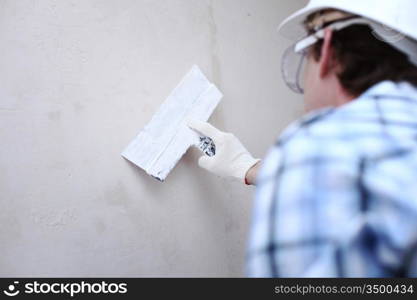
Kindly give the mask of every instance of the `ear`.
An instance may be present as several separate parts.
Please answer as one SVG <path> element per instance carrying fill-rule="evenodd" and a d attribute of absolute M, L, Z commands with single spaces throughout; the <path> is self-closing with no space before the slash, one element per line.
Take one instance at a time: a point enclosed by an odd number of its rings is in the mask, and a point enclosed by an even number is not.
<path fill-rule="evenodd" d="M 333 51 L 331 45 L 333 34 L 333 30 L 329 28 L 328 28 L 326 29 L 325 30 L 325 34 L 321 51 L 320 64 L 319 74 L 321 78 L 324 78 L 331 70 L 333 66 Z"/>

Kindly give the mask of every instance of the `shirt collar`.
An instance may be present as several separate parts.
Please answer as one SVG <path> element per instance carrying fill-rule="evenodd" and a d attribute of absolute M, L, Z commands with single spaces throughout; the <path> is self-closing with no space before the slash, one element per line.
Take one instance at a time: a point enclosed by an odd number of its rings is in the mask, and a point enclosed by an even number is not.
<path fill-rule="evenodd" d="M 411 84 L 407 82 L 401 82 L 397 83 L 392 81 L 383 81 L 376 84 L 370 88 L 358 98 L 365 98 L 382 96 L 386 97 L 387 96 L 402 97 L 406 97 L 417 100 L 417 88 Z"/>

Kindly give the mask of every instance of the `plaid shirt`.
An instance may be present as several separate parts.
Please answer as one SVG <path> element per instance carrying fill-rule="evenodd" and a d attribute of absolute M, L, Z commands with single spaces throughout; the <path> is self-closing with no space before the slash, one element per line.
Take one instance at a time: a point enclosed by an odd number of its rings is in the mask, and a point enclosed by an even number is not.
<path fill-rule="evenodd" d="M 397 84 L 387 81 L 374 86 L 354 101 L 337 108 L 326 108 L 310 113 L 288 127 L 281 136 L 264 161 L 258 179 L 252 226 L 247 255 L 247 274 L 252 277 L 366 277 L 417 276 L 417 89 L 406 83 Z"/>

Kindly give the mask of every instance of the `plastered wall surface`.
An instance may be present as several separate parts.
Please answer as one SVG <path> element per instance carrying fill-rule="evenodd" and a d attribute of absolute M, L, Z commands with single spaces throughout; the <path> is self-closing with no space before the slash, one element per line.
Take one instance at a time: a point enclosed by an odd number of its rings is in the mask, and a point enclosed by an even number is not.
<path fill-rule="evenodd" d="M 285 126 L 300 115 L 302 110 L 301 98 L 291 93 L 284 85 L 280 76 L 280 56 L 289 43 L 277 35 L 276 26 L 288 15 L 303 5 L 306 1 L 282 0 L 67 0 L 0 0 L 0 276 L 244 276 L 244 260 L 254 189 L 233 181 L 219 178 L 198 168 L 197 161 L 200 153 L 194 149 L 188 152 L 162 185 L 122 158 L 119 153 L 150 119 L 155 111 L 193 64 L 198 64 L 205 73 L 225 94 L 211 120 L 213 124 L 223 130 L 234 132 L 255 156 L 262 157 Z"/>

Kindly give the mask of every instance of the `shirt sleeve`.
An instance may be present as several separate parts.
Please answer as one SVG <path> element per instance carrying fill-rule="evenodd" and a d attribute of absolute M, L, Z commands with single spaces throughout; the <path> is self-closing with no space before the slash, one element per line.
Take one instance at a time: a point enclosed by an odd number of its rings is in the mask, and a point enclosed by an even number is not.
<path fill-rule="evenodd" d="M 358 163 L 351 152 L 352 148 L 346 147 L 343 143 L 322 141 L 311 138 L 306 130 L 302 130 L 285 143 L 279 141 L 271 150 L 263 164 L 258 181 L 252 226 L 247 257 L 247 272 L 250 277 L 331 277 L 344 276 L 347 262 L 344 256 L 345 242 L 356 235 L 361 223 L 359 205 L 357 200 L 360 192 L 357 187 L 358 173 Z"/>

